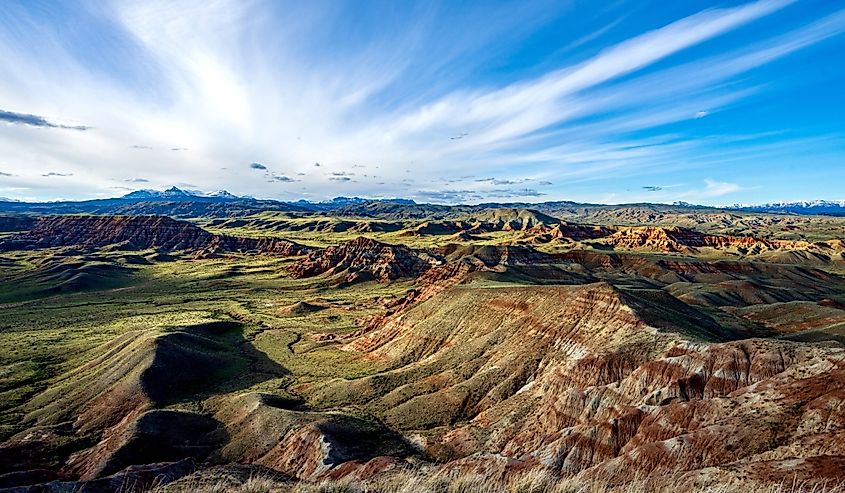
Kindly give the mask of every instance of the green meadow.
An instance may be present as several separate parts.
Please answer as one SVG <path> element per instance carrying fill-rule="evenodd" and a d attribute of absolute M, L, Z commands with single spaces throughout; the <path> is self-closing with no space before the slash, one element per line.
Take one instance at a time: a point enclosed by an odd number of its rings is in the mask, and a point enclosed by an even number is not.
<path fill-rule="evenodd" d="M 378 370 L 378 363 L 358 360 L 338 348 L 340 344 L 319 334 L 344 334 L 358 329 L 357 320 L 383 312 L 383 302 L 402 296 L 412 286 L 411 282 L 364 283 L 338 289 L 325 277 L 297 280 L 285 273 L 292 260 L 252 255 L 197 260 L 180 256 L 165 261 L 139 260 L 155 257 L 155 252 L 113 252 L 79 255 L 72 251 L 52 250 L 0 254 L 0 362 L 0 439 L 19 431 L 20 407 L 36 394 L 52 386 L 59 376 L 97 357 L 105 344 L 131 331 L 160 332 L 169 327 L 180 327 L 215 321 L 236 321 L 242 325 L 242 336 L 250 351 L 257 350 L 284 369 L 284 376 L 244 386 L 237 379 L 249 380 L 247 375 L 233 374 L 231 387 L 269 392 L 290 398 L 292 386 L 317 380 L 363 376 Z M 56 271 L 64 273 L 60 278 L 70 282 L 65 289 L 56 290 Z M 311 310 L 298 310 L 297 304 L 304 301 Z M 98 267 L 92 275 L 90 266 Z"/>

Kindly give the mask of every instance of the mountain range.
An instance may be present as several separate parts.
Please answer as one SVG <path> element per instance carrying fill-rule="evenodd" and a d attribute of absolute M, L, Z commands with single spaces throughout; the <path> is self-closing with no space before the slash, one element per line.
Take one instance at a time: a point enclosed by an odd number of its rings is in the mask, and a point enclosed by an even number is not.
<path fill-rule="evenodd" d="M 418 204 L 414 200 L 401 198 L 381 198 L 339 197 L 323 201 L 310 201 L 303 199 L 295 201 L 282 201 L 271 199 L 259 199 L 249 196 L 238 196 L 224 190 L 205 193 L 200 191 L 180 189 L 174 186 L 164 190 L 140 189 L 115 198 L 85 200 L 80 201 L 24 202 L 0 197 L 0 212 L 44 213 L 153 214 L 162 212 L 160 205 L 166 203 L 182 203 L 182 207 L 176 207 L 171 215 L 183 217 L 216 215 L 223 210 L 229 215 L 244 215 L 266 210 L 297 212 L 321 212 L 341 210 L 346 213 L 355 212 L 366 212 L 368 208 L 383 208 L 384 204 L 411 206 L 409 211 L 435 209 L 452 207 L 432 204 Z M 691 204 L 686 202 L 675 202 L 671 205 L 654 203 L 621 204 L 625 206 L 656 207 L 664 209 L 681 211 L 687 209 L 789 214 L 845 216 L 845 201 L 814 200 L 810 201 L 782 202 L 759 204 L 736 204 L 724 207 L 714 207 Z M 567 201 L 553 201 L 538 203 L 486 203 L 473 206 L 455 206 L 475 210 L 501 207 L 547 209 L 590 207 L 607 207 L 600 204 L 582 203 Z"/>
<path fill-rule="evenodd" d="M 814 200 L 810 201 L 781 202 L 762 204 L 736 204 L 728 208 L 752 212 L 768 212 L 817 215 L 815 214 L 830 215 L 845 215 L 845 200 L 830 201 L 826 200 Z"/>

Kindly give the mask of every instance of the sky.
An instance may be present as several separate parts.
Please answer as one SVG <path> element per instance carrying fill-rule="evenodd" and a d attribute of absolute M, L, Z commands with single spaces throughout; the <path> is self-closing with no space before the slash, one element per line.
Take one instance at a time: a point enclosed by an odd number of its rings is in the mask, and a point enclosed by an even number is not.
<path fill-rule="evenodd" d="M 838 0 L 683 1 L 643 0 L 465 1 L 293 0 L 75 1 L 6 0 L 0 3 L 0 197 L 31 201 L 88 199 L 118 196 L 137 189 L 176 187 L 207 192 L 220 189 L 261 198 L 322 200 L 337 196 L 399 197 L 434 203 L 533 202 L 556 200 L 602 203 L 683 201 L 709 205 L 845 198 L 845 2 Z"/>

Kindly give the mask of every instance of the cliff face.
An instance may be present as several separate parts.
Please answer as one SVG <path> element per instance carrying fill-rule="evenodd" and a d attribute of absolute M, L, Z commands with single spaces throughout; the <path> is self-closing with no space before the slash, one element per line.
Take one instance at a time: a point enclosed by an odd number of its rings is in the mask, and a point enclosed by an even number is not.
<path fill-rule="evenodd" d="M 540 463 L 569 474 L 580 473 L 604 477 L 618 475 L 620 479 L 630 480 L 632 470 L 645 477 L 659 470 L 688 471 L 727 464 L 790 445 L 819 429 L 801 429 L 800 423 L 819 411 L 813 401 L 839 400 L 833 387 L 821 387 L 810 382 L 826 379 L 839 381 L 843 352 L 819 347 L 803 347 L 793 343 L 750 340 L 705 346 L 677 345 L 660 357 L 642 364 L 622 378 L 595 386 L 573 385 L 571 380 L 552 374 L 542 376 L 528 393 L 540 407 L 526 419 L 508 425 L 509 437 L 499 445 L 504 454 Z M 495 409 L 477 418 L 469 428 L 488 428 L 501 429 L 503 412 Z M 809 387 L 802 398 L 797 395 L 794 379 L 799 374 Z M 796 454 L 816 455 L 811 449 Z"/>
<path fill-rule="evenodd" d="M 213 235 L 190 223 L 159 216 L 57 216 L 39 218 L 29 232 L 16 236 L 14 240 L 29 241 L 32 247 L 40 248 L 64 246 L 76 246 L 92 248 L 125 242 L 136 248 L 162 248 L 168 250 L 198 250 L 212 242 Z"/>
<path fill-rule="evenodd" d="M 613 234 L 614 230 L 610 228 L 602 226 L 592 226 L 562 222 L 547 229 L 540 229 L 535 232 L 547 235 L 551 238 L 560 239 L 571 239 L 577 241 L 600 238 Z"/>
<path fill-rule="evenodd" d="M 306 253 L 310 249 L 289 241 L 272 238 L 242 238 L 212 234 L 191 223 L 162 216 L 55 216 L 38 218 L 30 230 L 0 242 L 0 250 L 44 248 L 67 246 L 76 246 L 82 248 L 96 248 L 118 244 L 131 249 L 143 249 L 156 248 L 172 251 L 193 251 L 207 254 L 228 251 L 252 251 L 283 255 L 298 255 Z"/>
<path fill-rule="evenodd" d="M 435 265 L 439 261 L 428 255 L 400 245 L 390 245 L 360 236 L 356 239 L 338 246 L 332 246 L 312 253 L 291 267 L 290 272 L 293 277 L 298 278 L 310 277 L 322 274 L 342 275 L 342 283 L 350 283 L 362 280 L 374 280 L 385 282 L 401 278 L 416 277 Z"/>

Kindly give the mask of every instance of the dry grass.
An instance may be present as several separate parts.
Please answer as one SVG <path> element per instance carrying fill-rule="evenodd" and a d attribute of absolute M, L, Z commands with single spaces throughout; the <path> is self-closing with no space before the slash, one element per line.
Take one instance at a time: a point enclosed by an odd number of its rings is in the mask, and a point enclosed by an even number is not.
<path fill-rule="evenodd" d="M 187 479 L 154 490 L 153 493 L 385 493 L 682 493 L 845 493 L 845 483 L 833 484 L 781 483 L 766 485 L 755 483 L 730 481 L 724 484 L 693 487 L 680 487 L 676 484 L 665 484 L 658 486 L 650 482 L 638 481 L 627 485 L 612 487 L 600 481 L 586 482 L 573 478 L 559 478 L 543 471 L 530 471 L 502 482 L 482 475 L 470 474 L 448 475 L 427 473 L 423 471 L 403 471 L 396 473 L 384 474 L 368 480 L 358 480 L 350 478 L 312 482 L 283 482 L 269 477 L 253 476 L 238 484 L 227 481 L 197 483 Z"/>

